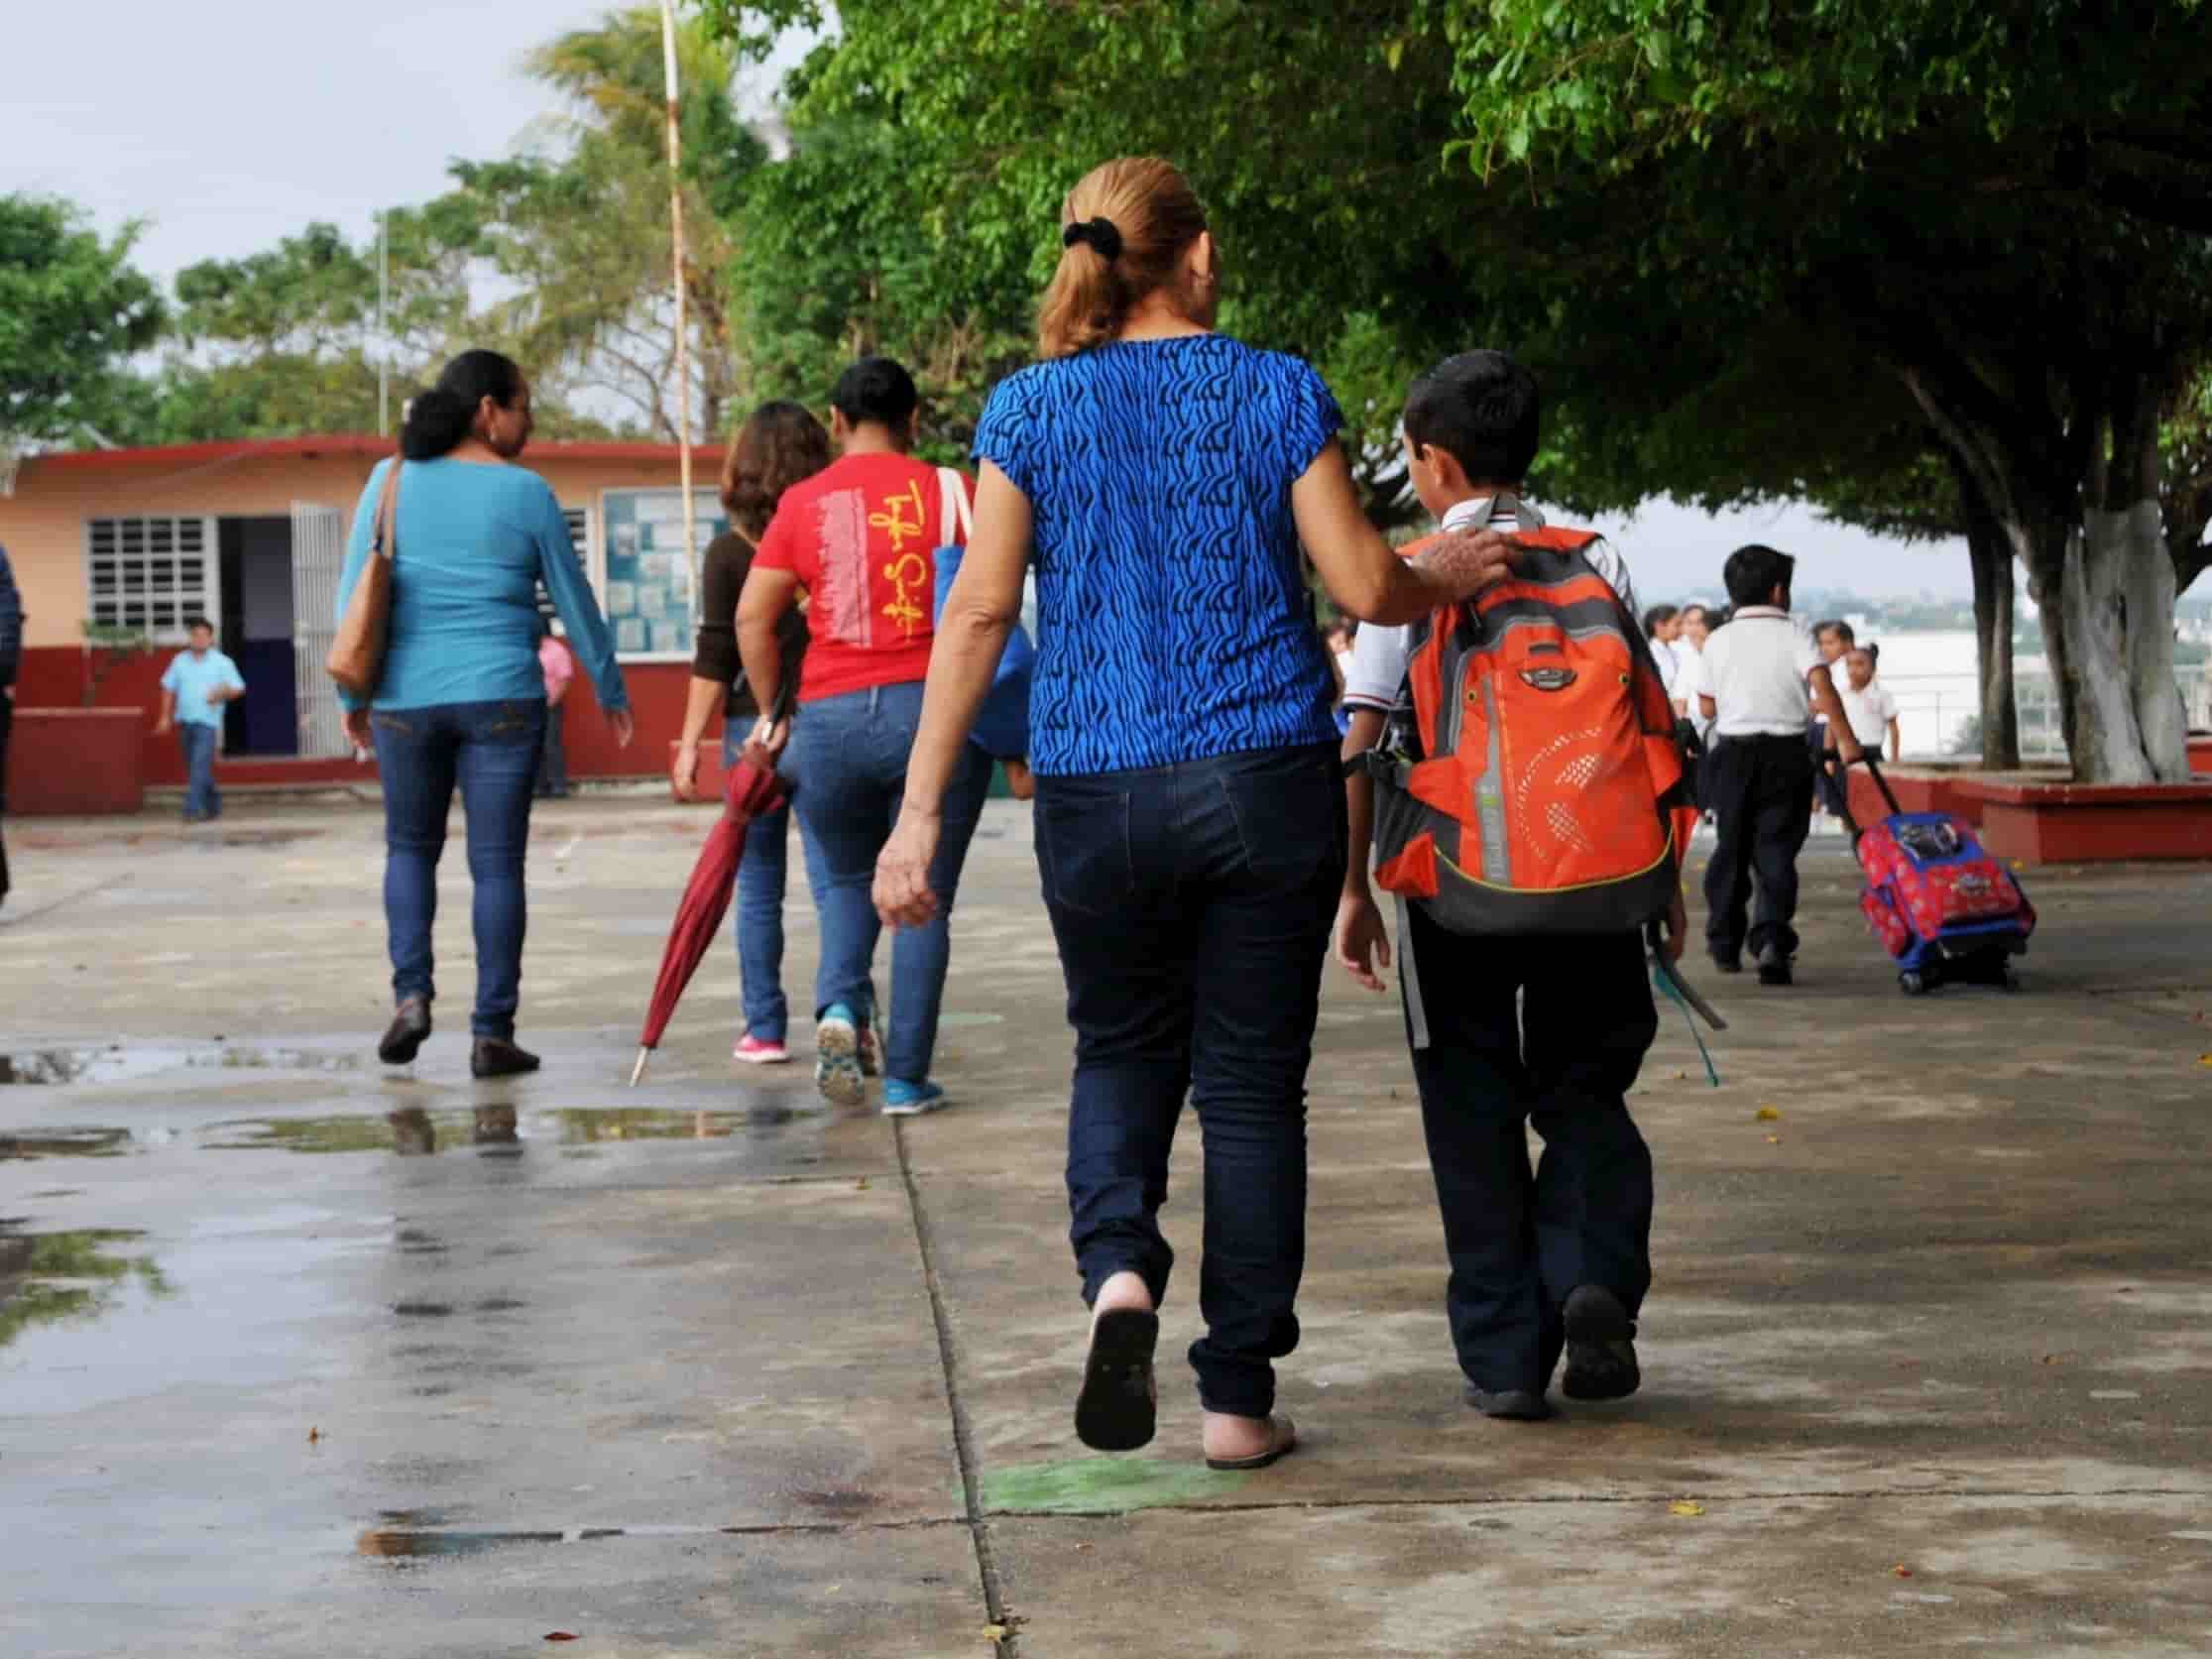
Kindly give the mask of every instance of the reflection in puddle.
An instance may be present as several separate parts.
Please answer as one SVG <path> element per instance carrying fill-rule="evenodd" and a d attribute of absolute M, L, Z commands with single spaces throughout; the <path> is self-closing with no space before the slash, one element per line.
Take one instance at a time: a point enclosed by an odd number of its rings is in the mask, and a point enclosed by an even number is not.
<path fill-rule="evenodd" d="M 108 1084 L 177 1069 L 233 1069 L 350 1073 L 361 1070 L 360 1057 L 352 1052 L 240 1046 L 217 1043 L 183 1045 L 111 1044 L 104 1047 L 61 1047 L 0 1052 L 0 1085 Z"/>
<path fill-rule="evenodd" d="M 512 1547 L 550 1545 L 618 1537 L 624 1535 L 621 1528 L 582 1528 L 569 1531 L 545 1530 L 492 1531 L 447 1529 L 420 1522 L 406 1513 L 389 1513 L 382 1518 L 387 1523 L 360 1533 L 356 1547 L 361 1555 L 386 1559 L 464 1558 Z"/>
<path fill-rule="evenodd" d="M 120 1156 L 131 1150 L 131 1134 L 128 1129 L 117 1127 L 72 1127 L 52 1129 L 33 1128 L 19 1132 L 0 1132 L 0 1160 L 23 1160 L 55 1156 Z"/>
<path fill-rule="evenodd" d="M 433 1154 L 443 1147 L 519 1148 L 525 1139 L 543 1140 L 571 1148 L 622 1140 L 701 1140 L 771 1136 L 788 1125 L 809 1120 L 826 1121 L 824 1113 L 783 1103 L 762 1103 L 741 1111 L 687 1111 L 668 1109 L 559 1109 L 529 1113 L 526 1129 L 513 1105 L 491 1105 L 468 1112 L 406 1108 L 378 1116 L 236 1120 L 213 1126 L 208 1147 L 220 1150 L 284 1150 L 305 1154 L 391 1150 L 405 1156 Z"/>
<path fill-rule="evenodd" d="M 113 1253 L 111 1246 L 144 1237 L 138 1231 L 98 1229 L 39 1234 L 19 1233 L 20 1222 L 0 1220 L 0 1349 L 34 1324 L 93 1319 L 114 1309 L 127 1285 L 134 1283 L 155 1297 L 169 1296 L 174 1291 L 152 1259 Z"/>

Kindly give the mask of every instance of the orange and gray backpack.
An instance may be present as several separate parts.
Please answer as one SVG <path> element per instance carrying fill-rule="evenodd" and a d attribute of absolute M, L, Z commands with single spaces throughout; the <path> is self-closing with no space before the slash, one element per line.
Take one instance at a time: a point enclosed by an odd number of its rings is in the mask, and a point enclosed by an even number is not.
<path fill-rule="evenodd" d="M 1592 532 L 1531 527 L 1513 533 L 1521 546 L 1511 578 L 1413 627 L 1406 680 L 1381 742 L 1365 759 L 1375 784 L 1376 882 L 1450 931 L 1473 935 L 1593 934 L 1642 930 L 1668 912 L 1696 815 L 1673 708 L 1636 617 L 1583 551 L 1600 538 Z M 1402 550 L 1410 559 L 1432 544 L 1433 538 Z"/>

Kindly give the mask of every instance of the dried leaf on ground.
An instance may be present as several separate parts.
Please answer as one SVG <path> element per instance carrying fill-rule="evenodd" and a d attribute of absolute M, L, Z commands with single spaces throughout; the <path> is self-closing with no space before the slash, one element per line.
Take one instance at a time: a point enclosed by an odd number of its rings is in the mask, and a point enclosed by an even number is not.
<path fill-rule="evenodd" d="M 1669 1505 L 1669 1512 L 1674 1515 L 1684 1517 L 1696 1517 L 1705 1514 L 1704 1505 L 1692 1500 L 1676 1500 Z"/>
<path fill-rule="evenodd" d="M 543 1640 L 550 1642 L 567 1642 L 581 1639 L 576 1633 L 556 1630 L 545 1634 Z"/>
<path fill-rule="evenodd" d="M 1902 1563 L 1893 1568 L 1894 1575 L 1901 1579 L 1909 1579 L 1915 1576 L 1913 1570 Z"/>
<path fill-rule="evenodd" d="M 1776 1108 L 1769 1105 L 1758 1108 L 1756 1115 L 1757 1120 L 1763 1122 L 1776 1122 L 1782 1120 L 1783 1114 Z"/>

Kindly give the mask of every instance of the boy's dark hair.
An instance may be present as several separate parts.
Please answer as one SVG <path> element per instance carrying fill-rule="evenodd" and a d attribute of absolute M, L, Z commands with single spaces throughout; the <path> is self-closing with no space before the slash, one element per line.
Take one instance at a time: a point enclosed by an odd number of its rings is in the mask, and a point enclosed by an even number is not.
<path fill-rule="evenodd" d="M 1747 544 L 1734 551 L 1725 562 L 1723 577 L 1733 608 L 1770 605 L 1778 585 L 1787 594 L 1794 575 L 1795 558 L 1763 544 Z"/>
<path fill-rule="evenodd" d="M 211 633 L 215 632 L 214 624 L 205 616 L 193 615 L 184 618 L 184 626 L 187 633 L 201 629 L 205 629 Z"/>
<path fill-rule="evenodd" d="M 1406 436 L 1417 448 L 1440 447 L 1453 454 L 1471 481 L 1514 485 L 1525 479 L 1538 451 L 1540 430 L 1540 394 L 1534 376 L 1502 351 L 1478 350 L 1453 356 L 1416 380 L 1409 391 L 1403 421 Z"/>
<path fill-rule="evenodd" d="M 1669 604 L 1659 604 L 1648 608 L 1645 612 L 1642 620 L 1643 630 L 1648 639 L 1658 628 L 1683 613 L 1676 606 Z"/>
<path fill-rule="evenodd" d="M 1855 632 L 1849 623 L 1840 619 L 1827 619 L 1816 624 L 1813 631 L 1815 639 L 1822 635 L 1832 631 L 1848 650 L 1855 646 Z"/>
<path fill-rule="evenodd" d="M 832 405 L 853 425 L 873 421 L 898 431 L 919 405 L 918 390 L 909 372 L 894 359 L 874 355 L 855 362 L 840 377 L 832 393 Z"/>
<path fill-rule="evenodd" d="M 1681 614 L 1686 623 L 1693 613 L 1703 618 L 1709 629 L 1718 620 L 1711 608 L 1700 603 L 1694 602 L 1682 608 Z"/>

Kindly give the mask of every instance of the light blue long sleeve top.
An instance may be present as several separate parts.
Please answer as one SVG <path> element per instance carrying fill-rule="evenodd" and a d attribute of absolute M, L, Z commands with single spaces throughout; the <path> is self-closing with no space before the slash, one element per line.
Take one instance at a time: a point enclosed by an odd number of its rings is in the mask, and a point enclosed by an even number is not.
<path fill-rule="evenodd" d="M 444 458 L 405 462 L 400 482 L 392 612 L 384 671 L 370 706 L 393 710 L 456 703 L 541 700 L 545 689 L 539 664 L 535 584 L 541 577 L 603 708 L 624 709 L 629 701 L 611 637 L 552 490 L 539 476 L 522 467 Z M 369 556 L 374 523 L 389 460 L 375 467 L 358 506 L 339 582 L 335 615 L 340 619 Z M 362 705 L 341 692 L 340 701 L 350 709 Z"/>

